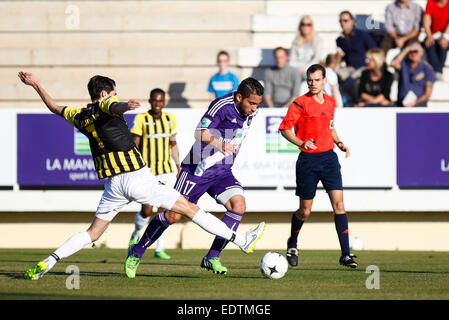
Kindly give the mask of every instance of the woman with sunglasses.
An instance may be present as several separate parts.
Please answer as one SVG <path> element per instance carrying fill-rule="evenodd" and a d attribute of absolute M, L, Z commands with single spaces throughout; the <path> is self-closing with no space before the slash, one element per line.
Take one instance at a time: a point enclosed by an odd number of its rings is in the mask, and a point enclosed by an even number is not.
<path fill-rule="evenodd" d="M 311 17 L 306 15 L 301 18 L 296 37 L 293 42 L 290 52 L 289 62 L 290 66 L 297 68 L 303 77 L 307 69 L 310 65 L 317 64 L 321 58 L 322 48 L 322 44 L 323 42 L 321 38 L 314 33 L 313 21 Z"/>

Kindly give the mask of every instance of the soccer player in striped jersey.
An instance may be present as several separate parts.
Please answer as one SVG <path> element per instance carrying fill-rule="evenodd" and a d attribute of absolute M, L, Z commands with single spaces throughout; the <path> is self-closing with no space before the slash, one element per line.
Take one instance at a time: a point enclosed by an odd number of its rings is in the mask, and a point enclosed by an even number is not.
<path fill-rule="evenodd" d="M 156 88 L 151 91 L 149 101 L 151 108 L 147 112 L 136 115 L 134 119 L 134 123 L 131 132 L 133 134 L 135 142 L 142 154 L 145 161 L 150 168 L 152 173 L 161 182 L 173 188 L 177 177 L 175 173 L 180 172 L 179 152 L 176 140 L 177 126 L 175 115 L 163 111 L 165 104 L 165 93 L 162 89 Z M 153 207 L 143 204 L 141 209 L 136 215 L 134 220 L 135 228 L 131 236 L 128 246 L 136 244 L 139 240 L 140 234 L 140 230 L 148 224 Z M 162 259 L 170 259 L 170 257 L 164 250 L 164 245 L 167 235 L 168 229 L 158 239 L 154 257 Z M 173 165 L 171 157 L 175 161 L 176 167 L 176 171 Z M 161 213 L 164 209 L 159 207 L 157 213 Z"/>
<path fill-rule="evenodd" d="M 358 264 L 354 261 L 354 255 L 350 253 L 349 241 L 348 222 L 343 200 L 343 192 L 342 179 L 338 157 L 333 150 L 334 144 L 342 151 L 346 153 L 346 158 L 350 154 L 349 149 L 339 138 L 334 126 L 334 116 L 336 101 L 331 97 L 323 93 L 323 89 L 326 82 L 326 71 L 320 64 L 314 64 L 308 68 L 306 73 L 309 92 L 295 99 L 289 108 L 279 128 L 283 137 L 297 146 L 301 150 L 296 163 L 296 194 L 300 199 L 299 208 L 292 216 L 291 233 L 287 243 L 287 260 L 291 266 L 296 266 L 298 262 L 297 237 L 305 220 L 310 214 L 317 187 L 318 182 L 321 181 L 330 199 L 334 214 L 334 221 L 341 248 L 340 264 L 356 269 Z M 295 133 L 290 130 L 294 127 Z"/>
<path fill-rule="evenodd" d="M 203 229 L 217 236 L 221 236 L 234 243 L 247 253 L 251 252 L 262 233 L 265 223 L 260 223 L 258 227 L 244 234 L 234 232 L 218 219 L 187 200 L 177 191 L 172 188 L 159 183 L 143 160 L 141 155 L 135 144 L 131 133 L 123 117 L 124 112 L 138 108 L 141 104 L 135 100 L 121 102 L 117 99 L 115 82 L 111 79 L 103 76 L 93 76 L 88 83 L 88 89 L 92 102 L 81 108 L 75 108 L 58 105 L 44 89 L 33 74 L 24 72 L 19 72 L 18 76 L 23 83 L 32 87 L 39 95 L 49 110 L 63 118 L 78 129 L 88 137 L 97 174 L 100 179 L 107 178 L 104 191 L 99 204 L 93 221 L 88 230 L 73 235 L 49 256 L 32 267 L 25 274 L 26 279 L 37 280 L 50 270 L 61 259 L 70 256 L 98 239 L 108 227 L 111 221 L 123 206 L 133 201 L 143 204 L 152 205 L 169 209 L 189 218 Z M 134 278 L 141 259 L 134 257 L 127 257 L 125 264 L 125 272 L 128 277 Z M 167 225 L 168 218 L 164 212 L 152 219 L 149 226 L 161 230 L 161 226 Z"/>
<path fill-rule="evenodd" d="M 247 78 L 240 83 L 237 90 L 213 101 L 201 119 L 195 131 L 195 143 L 181 164 L 181 171 L 174 187 L 191 202 L 196 203 L 203 194 L 207 193 L 226 208 L 226 212 L 222 220 L 231 230 L 236 230 L 246 209 L 244 194 L 241 184 L 234 176 L 232 172 L 232 166 L 261 102 L 264 90 L 263 86 L 255 78 Z M 200 266 L 217 274 L 227 274 L 227 268 L 221 264 L 219 257 L 221 252 L 229 241 L 221 237 L 216 237 L 208 253 L 203 257 Z M 155 232 L 150 223 L 139 243 L 131 247 L 131 254 L 141 257 L 150 244 L 155 241 L 153 234 Z M 178 221 L 182 216 L 170 210 L 167 214 L 171 224 Z"/>

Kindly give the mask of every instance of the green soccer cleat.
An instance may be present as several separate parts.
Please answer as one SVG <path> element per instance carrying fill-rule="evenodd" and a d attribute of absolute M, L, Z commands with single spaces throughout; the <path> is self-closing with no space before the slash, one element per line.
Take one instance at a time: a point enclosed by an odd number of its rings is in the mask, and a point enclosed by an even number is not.
<path fill-rule="evenodd" d="M 124 265 L 124 269 L 125 273 L 128 278 L 135 278 L 137 269 L 140 263 L 141 259 L 132 253 L 132 249 L 131 251 L 130 249 L 131 253 L 129 253 L 125 261 Z"/>
<path fill-rule="evenodd" d="M 138 238 L 131 237 L 130 241 L 129 239 L 128 247 L 132 247 L 131 246 L 136 244 L 140 241 L 139 240 Z"/>
<path fill-rule="evenodd" d="M 44 261 L 40 261 L 32 267 L 26 271 L 25 275 L 25 279 L 32 280 L 37 280 L 43 276 L 48 270 L 46 270 L 47 268 L 47 266 L 45 262 Z"/>
<path fill-rule="evenodd" d="M 227 268 L 223 266 L 220 262 L 220 260 L 218 257 L 212 258 L 203 257 L 203 258 L 200 265 L 202 269 L 204 269 L 212 271 L 213 273 L 223 275 L 227 273 Z"/>
<path fill-rule="evenodd" d="M 160 259 L 167 260 L 171 259 L 171 255 L 170 257 L 164 250 L 160 251 L 156 251 L 154 255 L 154 257 Z"/>

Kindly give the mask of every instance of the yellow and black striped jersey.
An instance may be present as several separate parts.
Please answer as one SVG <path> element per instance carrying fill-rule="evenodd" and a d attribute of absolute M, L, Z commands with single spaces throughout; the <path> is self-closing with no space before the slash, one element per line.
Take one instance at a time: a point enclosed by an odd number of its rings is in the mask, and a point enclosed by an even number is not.
<path fill-rule="evenodd" d="M 134 142 L 133 136 L 130 132 L 123 115 L 111 115 L 110 108 L 112 104 L 120 101 L 114 96 L 110 96 L 101 99 L 95 103 L 89 104 L 81 108 L 65 107 L 62 112 L 62 117 L 88 137 L 91 151 L 93 157 L 98 178 L 101 179 L 119 174 L 119 173 L 135 171 L 145 166 L 146 164 Z"/>
<path fill-rule="evenodd" d="M 162 113 L 160 118 L 155 118 L 149 110 L 148 112 L 136 115 L 131 132 L 133 134 L 141 137 L 141 140 L 139 148 L 142 154 L 144 159 L 150 168 L 153 174 L 157 175 L 174 172 L 174 169 L 171 157 L 172 152 L 170 144 L 170 140 L 176 133 L 176 119 L 174 115 L 163 112 Z"/>

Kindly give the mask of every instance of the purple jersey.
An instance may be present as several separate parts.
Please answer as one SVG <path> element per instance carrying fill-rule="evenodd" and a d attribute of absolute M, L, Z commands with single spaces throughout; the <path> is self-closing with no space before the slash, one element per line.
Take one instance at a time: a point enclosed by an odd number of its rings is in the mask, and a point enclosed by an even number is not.
<path fill-rule="evenodd" d="M 182 166 L 183 170 L 187 171 L 191 174 L 207 178 L 212 178 L 225 172 L 229 172 L 239 151 L 240 147 L 252 121 L 257 112 L 245 118 L 237 109 L 234 102 L 234 97 L 235 91 L 215 100 L 211 103 L 207 111 L 200 120 L 196 130 L 209 130 L 215 138 L 227 143 L 232 143 L 236 149 L 236 153 L 231 155 L 225 155 L 211 146 L 196 141 L 183 161 Z"/>

